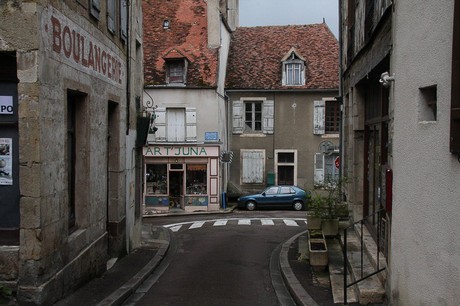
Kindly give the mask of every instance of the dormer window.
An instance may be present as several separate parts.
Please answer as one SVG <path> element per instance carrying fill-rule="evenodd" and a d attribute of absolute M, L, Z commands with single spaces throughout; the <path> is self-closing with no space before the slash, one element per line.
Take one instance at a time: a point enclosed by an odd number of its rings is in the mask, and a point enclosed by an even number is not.
<path fill-rule="evenodd" d="M 283 67 L 282 84 L 284 86 L 300 86 L 305 85 L 305 60 L 300 56 L 297 53 L 294 49 L 291 49 L 286 56 L 282 60 Z"/>
<path fill-rule="evenodd" d="M 185 84 L 186 80 L 187 61 L 184 59 L 170 59 L 166 60 L 166 83 L 169 84 L 175 85 L 180 84 Z"/>

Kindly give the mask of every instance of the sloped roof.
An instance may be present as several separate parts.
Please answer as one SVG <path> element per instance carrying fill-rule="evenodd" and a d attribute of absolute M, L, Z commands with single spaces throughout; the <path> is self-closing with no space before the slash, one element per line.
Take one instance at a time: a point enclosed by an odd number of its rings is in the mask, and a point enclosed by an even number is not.
<path fill-rule="evenodd" d="M 296 89 L 338 89 L 339 83 L 339 47 L 338 42 L 326 24 L 276 26 L 248 27 L 239 27 L 232 35 L 226 81 L 226 89 L 262 89 L 273 90 Z M 282 60 L 292 50 L 306 61 L 306 84 L 302 86 L 282 86 Z"/>
<path fill-rule="evenodd" d="M 208 37 L 207 2 L 202 0 L 180 0 L 176 1 L 151 0 L 142 2 L 143 16 L 144 73 L 145 85 L 166 85 L 165 60 L 177 58 L 186 58 L 188 62 L 186 86 L 197 88 L 217 86 L 218 62 L 218 48 L 212 49 L 208 47 Z M 164 20 L 169 20 L 170 28 L 163 28 Z"/>

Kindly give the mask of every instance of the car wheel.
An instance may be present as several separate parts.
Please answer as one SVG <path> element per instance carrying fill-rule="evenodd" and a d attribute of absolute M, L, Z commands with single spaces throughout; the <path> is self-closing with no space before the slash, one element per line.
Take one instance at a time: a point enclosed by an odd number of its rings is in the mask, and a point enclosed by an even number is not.
<path fill-rule="evenodd" d="M 254 201 L 250 201 L 246 203 L 246 209 L 250 211 L 251 211 L 255 210 L 256 206 L 256 203 Z"/>
<path fill-rule="evenodd" d="M 303 203 L 301 201 L 298 201 L 294 202 L 293 206 L 294 210 L 299 211 L 303 210 Z"/>

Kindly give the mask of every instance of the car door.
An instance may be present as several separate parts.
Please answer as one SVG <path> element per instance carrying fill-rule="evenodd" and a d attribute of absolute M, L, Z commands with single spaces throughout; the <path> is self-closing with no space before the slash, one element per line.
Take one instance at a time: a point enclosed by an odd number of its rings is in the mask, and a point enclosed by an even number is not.
<path fill-rule="evenodd" d="M 276 199 L 276 202 L 277 206 L 287 206 L 291 205 L 293 198 L 294 194 L 295 196 L 295 191 L 289 186 L 281 186 L 279 189 L 279 193 Z"/>
<path fill-rule="evenodd" d="M 278 192 L 279 188 L 277 186 L 273 186 L 268 188 L 263 192 L 262 196 L 258 199 L 258 206 L 261 207 L 268 207 L 272 206 L 277 202 Z"/>

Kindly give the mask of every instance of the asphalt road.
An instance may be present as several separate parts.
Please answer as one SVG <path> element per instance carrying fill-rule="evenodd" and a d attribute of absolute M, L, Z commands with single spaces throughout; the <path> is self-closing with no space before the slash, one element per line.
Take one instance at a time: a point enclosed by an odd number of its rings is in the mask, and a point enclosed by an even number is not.
<path fill-rule="evenodd" d="M 272 253 L 278 245 L 298 233 L 305 230 L 305 212 L 281 211 L 257 211 L 253 212 L 237 211 L 235 213 L 227 215 L 152 218 L 145 222 L 152 222 L 157 225 L 167 225 L 174 233 L 177 247 L 168 254 L 169 266 L 160 274 L 146 293 L 137 301 L 136 305 L 262 305 L 279 305 L 270 275 L 270 260 Z"/>

